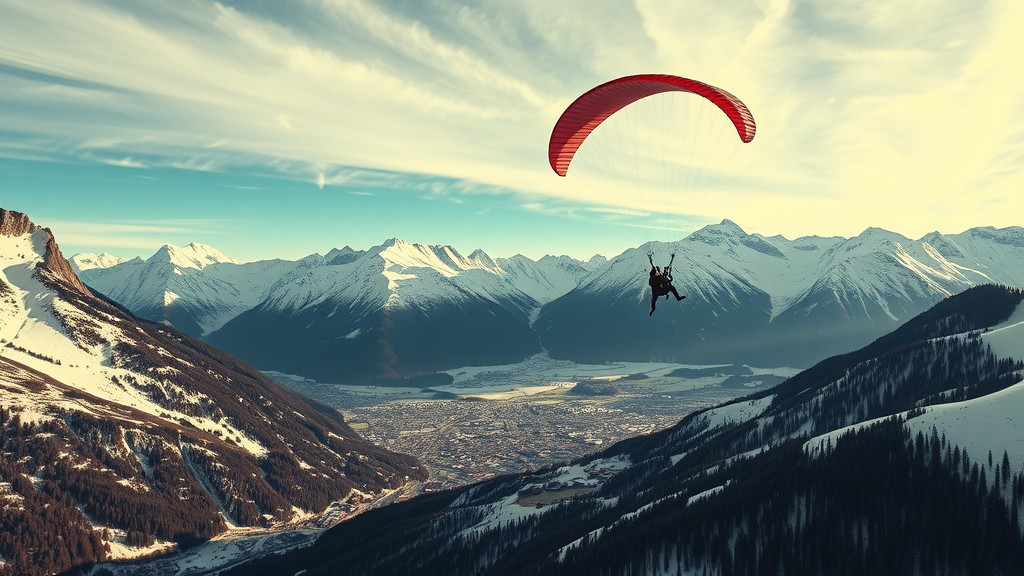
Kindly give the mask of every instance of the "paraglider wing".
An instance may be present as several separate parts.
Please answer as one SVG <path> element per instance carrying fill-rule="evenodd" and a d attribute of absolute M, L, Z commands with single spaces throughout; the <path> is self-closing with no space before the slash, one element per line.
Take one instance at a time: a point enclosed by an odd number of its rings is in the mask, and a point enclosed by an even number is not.
<path fill-rule="evenodd" d="M 753 139 L 756 129 L 753 117 L 747 108 L 738 98 L 719 88 L 694 80 L 668 75 L 645 74 L 624 77 L 608 82 L 590 90 L 575 100 L 563 113 L 554 127 L 549 142 L 549 162 L 553 170 L 560 176 L 565 176 L 573 157 L 586 138 L 605 120 L 620 109 L 638 100 L 660 93 L 676 91 L 696 94 L 712 102 L 729 117 L 742 141 L 747 144 Z"/>

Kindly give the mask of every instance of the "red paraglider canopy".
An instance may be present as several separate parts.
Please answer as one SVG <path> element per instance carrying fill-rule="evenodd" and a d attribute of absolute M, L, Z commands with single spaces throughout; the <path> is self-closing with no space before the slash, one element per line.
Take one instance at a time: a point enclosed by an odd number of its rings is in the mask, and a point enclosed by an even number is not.
<path fill-rule="evenodd" d="M 583 142 L 603 121 L 622 108 L 636 101 L 656 94 L 674 91 L 694 93 L 712 102 L 730 118 L 743 142 L 748 143 L 754 138 L 756 126 L 753 117 L 747 108 L 738 98 L 723 90 L 698 81 L 669 75 L 644 74 L 619 78 L 596 87 L 579 97 L 564 111 L 553 129 L 549 142 L 549 164 L 558 175 L 565 176 L 572 158 Z"/>

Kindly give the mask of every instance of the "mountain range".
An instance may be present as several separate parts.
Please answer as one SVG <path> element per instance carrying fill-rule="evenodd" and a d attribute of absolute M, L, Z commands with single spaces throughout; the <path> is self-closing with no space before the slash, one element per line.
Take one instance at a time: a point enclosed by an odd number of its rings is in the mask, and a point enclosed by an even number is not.
<path fill-rule="evenodd" d="M 669 429 L 624 441 L 572 463 L 494 479 L 361 512 L 320 535 L 315 544 L 231 569 L 236 574 L 596 574 L 1012 573 L 1023 564 L 1024 438 L 1024 289 L 981 282 L 983 278 L 1015 281 L 1021 229 L 975 229 L 956 236 L 907 241 L 884 231 L 869 230 L 855 239 L 767 239 L 724 222 L 674 244 L 649 244 L 605 262 L 547 258 L 547 270 L 524 258 L 521 269 L 478 251 L 464 258 L 452 249 L 393 241 L 366 251 L 344 249 L 294 262 L 270 261 L 250 268 L 200 244 L 158 251 L 182 290 L 281 266 L 291 270 L 275 276 L 258 305 L 235 315 L 216 305 L 191 309 L 196 327 L 222 325 L 204 335 L 210 338 L 259 308 L 306 313 L 370 319 L 372 324 L 341 327 L 356 341 L 366 328 L 391 344 L 407 329 L 424 338 L 507 314 L 548 345 L 557 307 L 632 286 L 635 306 L 646 312 L 646 293 L 627 282 L 649 255 L 659 263 L 677 253 L 677 282 L 717 317 L 736 319 L 767 295 L 769 325 L 795 307 L 810 318 L 831 305 L 897 321 L 916 299 L 945 290 L 951 294 L 859 349 L 825 358 L 780 384 L 713 408 L 694 412 Z M 235 528 L 292 526 L 333 504 L 347 513 L 427 476 L 416 460 L 371 446 L 348 427 L 338 412 L 272 382 L 255 368 L 160 321 L 143 320 L 80 281 L 74 270 L 128 270 L 108 257 L 65 260 L 52 234 L 17 212 L 0 212 L 0 574 L 45 574 L 100 560 L 121 559 L 197 543 Z M 391 348 L 391 365 L 411 375 L 430 359 L 402 365 L 410 341 Z M 747 250 L 789 262 L 791 271 L 765 270 Z M 433 316 L 467 308 L 472 312 L 448 327 Z M 706 339 L 726 343 L 726 330 L 711 320 Z M 150 567 L 106 564 L 101 570 L 130 574 Z M 377 319 L 373 310 L 410 307 L 418 318 L 391 311 Z M 834 301 L 813 299 L 831 279 Z M 662 306 L 653 318 L 683 310 Z M 157 278 L 135 273 L 140 287 Z M 444 342 L 419 344 L 443 352 Z M 189 298 L 166 298 L 165 308 Z M 701 255 L 714 262 L 700 272 Z M 624 313 L 603 301 L 609 315 Z M 349 310 L 328 308 L 349 301 Z"/>
<path fill-rule="evenodd" d="M 651 242 L 607 260 L 598 255 L 585 263 L 565 256 L 492 258 L 480 249 L 465 257 L 450 246 L 430 246 L 393 239 L 367 250 L 341 249 L 295 261 L 270 260 L 239 264 L 207 245 L 165 246 L 147 260 L 120 261 L 108 255 L 80 254 L 70 259 L 88 285 L 122 304 L 140 316 L 168 324 L 226 350 L 260 368 L 336 383 L 388 382 L 461 366 L 512 363 L 543 350 L 555 358 L 586 362 L 663 360 L 697 364 L 743 362 L 751 365 L 805 367 L 832 355 L 865 345 L 952 294 L 985 282 L 1024 287 L 1024 228 L 974 228 L 953 236 L 933 232 L 917 240 L 873 227 L 854 238 L 805 237 L 794 240 L 748 233 L 727 219 L 673 243 Z M 649 318 L 648 257 L 662 267 L 669 262 L 674 253 L 674 283 L 688 298 L 680 304 L 663 300 Z"/>
<path fill-rule="evenodd" d="M 415 458 L 392 453 L 366 442 L 348 426 L 338 412 L 271 381 L 252 366 L 164 324 L 138 318 L 114 302 L 87 289 L 63 257 L 51 231 L 33 224 L 25 214 L 0 210 L 0 575 L 52 574 L 86 562 L 138 556 L 192 544 L 235 529 L 281 526 L 312 517 L 333 503 L 350 512 L 362 503 L 427 477 Z"/>
<path fill-rule="evenodd" d="M 562 466 L 495 479 L 374 510 L 328 529 L 311 547 L 236 567 L 227 574 L 431 574 L 546 575 L 635 574 L 639 575 L 1012 574 L 1024 564 L 1021 515 L 1024 510 L 1024 419 L 1024 290 L 985 284 L 951 296 L 861 349 L 824 360 L 775 387 L 685 417 L 673 428 L 621 442 L 602 452 Z"/>

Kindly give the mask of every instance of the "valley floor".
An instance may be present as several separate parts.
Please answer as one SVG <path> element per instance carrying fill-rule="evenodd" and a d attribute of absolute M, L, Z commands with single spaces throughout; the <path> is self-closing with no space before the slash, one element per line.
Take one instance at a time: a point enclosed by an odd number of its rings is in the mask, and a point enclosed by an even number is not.
<path fill-rule="evenodd" d="M 693 411 L 711 407 L 748 393 L 758 386 L 770 386 L 797 372 L 793 369 L 764 369 L 724 366 L 717 370 L 666 363 L 610 363 L 599 365 L 583 365 L 537 355 L 515 365 L 468 367 L 447 371 L 455 379 L 452 384 L 428 389 L 333 385 L 278 373 L 267 373 L 279 382 L 343 411 L 349 424 L 370 441 L 393 451 L 413 455 L 426 465 L 432 475 L 426 490 L 451 488 L 498 475 L 525 471 L 572 460 L 599 450 L 618 441 L 671 426 Z M 586 396 L 570 392 L 580 381 L 618 389 L 615 395 Z"/>
<path fill-rule="evenodd" d="M 542 468 L 593 453 L 618 441 L 671 426 L 687 414 L 745 395 L 757 387 L 773 385 L 799 371 L 795 369 L 760 369 L 735 366 L 699 367 L 667 363 L 611 363 L 600 365 L 582 365 L 538 355 L 514 365 L 460 368 L 448 372 L 455 378 L 453 384 L 428 389 L 328 384 L 272 371 L 267 374 L 276 381 L 342 411 L 350 425 L 372 443 L 417 457 L 430 470 L 430 480 L 361 504 L 355 511 L 336 508 L 277 531 L 233 530 L 199 547 L 152 560 L 128 564 L 101 564 L 91 574 L 105 568 L 116 575 L 143 574 L 158 576 L 211 574 L 252 558 L 310 545 L 321 531 L 357 513 L 422 493 L 465 485 L 498 475 Z M 580 381 L 616 386 L 615 395 L 586 396 L 570 393 Z"/>
<path fill-rule="evenodd" d="M 142 558 L 133 562 L 111 562 L 99 564 L 84 572 L 82 576 L 170 576 L 211 574 L 251 560 L 256 557 L 280 554 L 293 549 L 311 545 L 322 531 L 354 515 L 412 497 L 423 492 L 423 484 L 415 483 L 398 490 L 386 492 L 374 500 L 366 500 L 355 506 L 337 503 L 321 514 L 309 515 L 286 526 L 272 529 L 234 528 L 215 538 L 198 546 L 151 559 Z"/>

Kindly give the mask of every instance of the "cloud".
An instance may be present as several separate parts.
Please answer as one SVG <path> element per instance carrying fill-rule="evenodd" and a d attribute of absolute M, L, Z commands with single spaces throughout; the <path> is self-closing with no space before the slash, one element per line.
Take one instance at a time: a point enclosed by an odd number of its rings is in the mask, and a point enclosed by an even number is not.
<path fill-rule="evenodd" d="M 119 159 L 97 158 L 97 160 L 105 164 L 115 166 L 135 168 L 146 168 L 147 166 L 142 162 L 135 160 L 129 157 Z"/>
<path fill-rule="evenodd" d="M 1024 69 L 1024 42 L 1018 30 L 1024 8 L 1012 0 L 977 3 L 840 3 L 775 0 L 721 4 L 702 2 L 557 2 L 390 4 L 351 0 L 262 5 L 194 0 L 158 4 L 0 0 L 0 124 L 18 141 L 0 143 L 0 156 L 20 158 L 79 159 L 137 167 L 173 167 L 189 170 L 269 170 L 311 183 L 457 197 L 473 194 L 509 195 L 514 205 L 593 206 L 648 212 L 683 210 L 706 219 L 733 218 L 753 232 L 855 234 L 868 225 L 886 226 L 911 235 L 933 229 L 1019 223 L 1020 189 L 1024 188 L 1024 77 L 1006 71 Z M 704 80 L 742 97 L 758 120 L 757 138 L 734 153 L 697 205 L 681 208 L 659 201 L 613 198 L 580 182 L 553 176 L 545 160 L 547 137 L 562 108 L 587 89 L 614 76 L 659 70 Z"/>
<path fill-rule="evenodd" d="M 244 190 L 263 190 L 268 189 L 265 187 L 250 186 L 236 185 L 224 184 L 220 184 L 220 186 L 230 188 Z"/>
<path fill-rule="evenodd" d="M 98 222 L 94 221 L 50 221 L 42 224 L 58 232 L 59 236 L 58 241 L 65 246 L 102 246 L 114 248 L 147 249 L 155 249 L 167 243 L 169 236 L 178 236 L 184 238 L 191 236 L 215 234 L 230 234 L 237 222 L 218 219 L 202 219 L 184 220 L 146 220 Z"/>
<path fill-rule="evenodd" d="M 585 211 L 594 213 L 611 215 L 616 216 L 643 217 L 647 217 L 651 216 L 651 212 L 622 208 L 601 208 L 589 207 L 584 209 Z"/>

